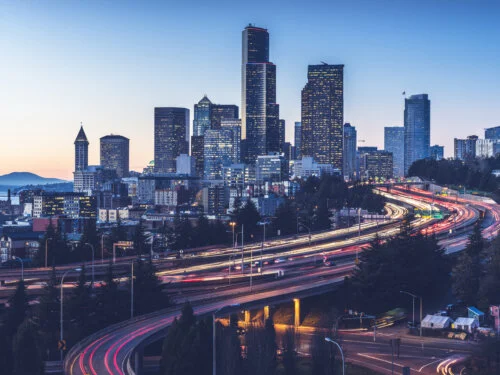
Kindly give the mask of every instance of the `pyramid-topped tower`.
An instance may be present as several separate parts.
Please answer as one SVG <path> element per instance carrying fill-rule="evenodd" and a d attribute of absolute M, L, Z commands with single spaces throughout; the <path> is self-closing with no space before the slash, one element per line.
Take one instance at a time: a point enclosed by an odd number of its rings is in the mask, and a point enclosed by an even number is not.
<path fill-rule="evenodd" d="M 85 171 L 88 167 L 88 149 L 89 143 L 85 133 L 82 124 L 80 130 L 76 138 L 74 143 L 75 147 L 75 172 L 80 171 Z"/>

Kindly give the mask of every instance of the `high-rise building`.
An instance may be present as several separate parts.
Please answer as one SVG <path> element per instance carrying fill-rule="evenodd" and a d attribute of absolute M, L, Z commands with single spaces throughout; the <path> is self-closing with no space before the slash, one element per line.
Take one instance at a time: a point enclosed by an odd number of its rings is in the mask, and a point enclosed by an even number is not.
<path fill-rule="evenodd" d="M 496 126 L 498 127 L 494 127 L 485 129 L 485 139 L 498 140 L 500 140 L 500 126 Z"/>
<path fill-rule="evenodd" d="M 393 157 L 393 177 L 404 177 L 404 148 L 405 142 L 404 138 L 405 134 L 405 127 L 384 127 L 384 150 L 392 153 Z"/>
<path fill-rule="evenodd" d="M 494 157 L 498 153 L 500 144 L 495 140 L 491 139 L 478 139 L 476 142 L 476 157 L 479 158 L 485 158 Z"/>
<path fill-rule="evenodd" d="M 284 151 L 285 136 L 286 130 L 286 121 L 283 119 L 279 119 L 279 152 L 283 153 Z"/>
<path fill-rule="evenodd" d="M 75 172 L 79 171 L 83 171 L 87 169 L 88 165 L 88 149 L 89 143 L 83 128 L 82 125 L 74 142 L 75 148 Z"/>
<path fill-rule="evenodd" d="M 189 109 L 184 108 L 166 107 L 158 107 L 154 109 L 155 121 L 154 125 L 155 163 L 155 173 L 176 173 L 176 158 L 181 154 L 188 154 L 189 150 Z"/>
<path fill-rule="evenodd" d="M 413 162 L 430 157 L 430 101 L 427 94 L 421 94 L 417 95 L 413 95 L 405 99 L 404 121 L 405 133 L 405 151 L 404 167 L 406 175 Z"/>
<path fill-rule="evenodd" d="M 301 140 L 302 135 L 301 122 L 295 122 L 294 127 L 294 142 L 295 152 L 294 159 L 299 159 L 301 156 L 301 144 L 302 144 Z"/>
<path fill-rule="evenodd" d="M 331 164 L 336 168 L 342 171 L 343 165 L 343 72 L 344 65 L 333 65 L 323 64 L 321 65 L 309 65 L 308 70 L 308 81 L 302 91 L 302 147 L 301 152 L 302 156 L 312 156 L 319 164 Z"/>
<path fill-rule="evenodd" d="M 276 103 L 276 66 L 269 61 L 269 35 L 268 30 L 250 25 L 243 29 L 242 40 L 242 139 L 246 140 L 244 157 L 247 163 L 255 164 L 258 155 L 265 155 L 270 152 L 279 152 L 279 107 Z"/>
<path fill-rule="evenodd" d="M 234 120 L 239 118 L 239 110 L 238 106 L 234 105 L 220 104 L 212 104 L 211 108 L 210 119 L 211 129 L 219 129 L 223 120 Z"/>
<path fill-rule="evenodd" d="M 458 160 L 473 160 L 476 156 L 476 143 L 479 137 L 475 135 L 471 135 L 464 139 L 460 139 L 454 138 L 454 158 Z"/>
<path fill-rule="evenodd" d="M 233 142 L 233 130 L 226 128 L 222 128 L 220 129 L 211 129 L 206 131 L 204 137 L 204 178 L 208 180 L 223 180 L 223 168 L 230 166 L 233 162 L 234 151 Z"/>
<path fill-rule="evenodd" d="M 204 136 L 191 136 L 191 155 L 194 160 L 196 176 L 202 178 L 204 174 Z"/>
<path fill-rule="evenodd" d="M 233 156 L 232 154 L 233 163 L 239 163 L 241 158 L 241 119 L 222 119 L 220 129 L 230 129 L 233 133 Z"/>
<path fill-rule="evenodd" d="M 366 151 L 366 153 L 362 149 L 359 156 L 360 160 L 360 176 L 362 180 L 372 178 L 383 178 L 385 179 L 393 177 L 393 157 L 392 153 L 384 150 L 380 150 Z"/>
<path fill-rule="evenodd" d="M 356 128 L 349 123 L 344 123 L 344 144 L 343 149 L 344 155 L 343 159 L 344 163 L 344 167 L 343 171 L 344 175 L 350 179 L 355 178 L 356 170 L 356 157 L 357 137 L 357 133 Z"/>
<path fill-rule="evenodd" d="M 256 166 L 256 179 L 258 183 L 271 182 L 281 182 L 287 180 L 288 170 L 286 160 L 283 154 L 274 153 L 276 154 L 263 155 L 257 157 Z"/>
<path fill-rule="evenodd" d="M 118 178 L 128 177 L 129 171 L 129 139 L 123 136 L 117 135 L 109 135 L 100 138 L 100 162 L 103 169 L 108 170 L 115 170 Z"/>
<path fill-rule="evenodd" d="M 433 159 L 438 161 L 443 159 L 444 157 L 444 146 L 435 145 L 430 147 L 430 157 Z"/>
<path fill-rule="evenodd" d="M 203 136 L 206 130 L 211 129 L 211 110 L 212 104 L 206 95 L 194 106 L 193 132 L 193 136 Z"/>

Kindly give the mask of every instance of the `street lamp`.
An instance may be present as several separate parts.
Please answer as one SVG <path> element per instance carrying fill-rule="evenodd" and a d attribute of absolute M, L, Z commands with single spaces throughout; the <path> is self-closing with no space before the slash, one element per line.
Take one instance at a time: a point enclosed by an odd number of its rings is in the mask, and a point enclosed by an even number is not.
<path fill-rule="evenodd" d="M 422 299 L 421 295 L 420 297 L 408 292 L 404 291 L 400 291 L 400 293 L 406 294 L 411 296 L 412 297 L 413 305 L 413 326 L 415 326 L 415 298 L 420 298 L 420 336 L 422 336 Z"/>
<path fill-rule="evenodd" d="M 83 269 L 79 268 L 76 268 L 74 269 L 70 269 L 66 271 L 63 275 L 61 279 L 60 288 L 60 341 L 63 341 L 63 305 L 64 299 L 63 290 L 64 279 L 67 274 L 72 271 L 79 272 Z M 61 354 L 60 352 L 61 360 L 62 362 L 63 358 L 63 350 L 61 347 Z"/>
<path fill-rule="evenodd" d="M 24 281 L 24 263 L 23 259 L 20 258 L 16 256 L 12 256 L 12 258 L 19 261 L 20 263 L 21 261 L 21 281 L 25 282 Z"/>
<path fill-rule="evenodd" d="M 232 238 L 233 248 L 237 247 L 236 246 L 235 237 L 235 230 L 236 222 L 232 221 L 228 224 L 232 227 Z"/>
<path fill-rule="evenodd" d="M 231 305 L 226 305 L 219 308 L 212 313 L 213 323 L 213 371 L 213 375 L 216 375 L 216 323 L 215 325 L 216 319 L 216 314 L 222 310 L 228 307 L 235 308 L 240 306 L 240 304 L 233 304 Z"/>
<path fill-rule="evenodd" d="M 266 229 L 266 225 L 267 225 L 271 224 L 267 221 L 259 221 L 257 224 L 263 227 L 263 237 L 261 245 L 260 258 L 260 265 L 262 271 L 263 265 L 263 251 L 265 240 Z"/>
<path fill-rule="evenodd" d="M 95 252 L 94 247 L 93 245 L 89 243 L 85 243 L 85 245 L 87 245 L 91 247 L 92 251 L 92 274 L 91 289 L 95 288 L 94 287 L 94 262 Z"/>
<path fill-rule="evenodd" d="M 326 337 L 325 336 L 325 341 L 331 343 L 331 344 L 335 344 L 338 348 L 341 354 L 342 360 L 343 375 L 345 375 L 345 368 L 344 355 L 341 346 L 335 341 L 330 338 Z"/>

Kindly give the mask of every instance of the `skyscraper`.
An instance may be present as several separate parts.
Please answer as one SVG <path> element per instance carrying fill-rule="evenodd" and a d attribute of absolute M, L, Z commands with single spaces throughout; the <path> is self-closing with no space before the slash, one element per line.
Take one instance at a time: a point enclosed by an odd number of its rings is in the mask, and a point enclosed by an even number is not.
<path fill-rule="evenodd" d="M 283 153 L 284 151 L 285 136 L 286 130 L 286 121 L 283 119 L 279 119 L 279 152 Z"/>
<path fill-rule="evenodd" d="M 496 126 L 498 127 L 486 128 L 485 131 L 485 139 L 500 140 L 500 126 Z"/>
<path fill-rule="evenodd" d="M 220 129 L 222 120 L 234 120 L 239 118 L 239 110 L 238 106 L 234 105 L 222 104 L 212 104 L 211 108 L 210 119 L 210 125 L 211 129 Z"/>
<path fill-rule="evenodd" d="M 357 135 L 356 128 L 349 123 L 344 123 L 344 149 L 343 147 L 344 154 L 344 167 L 343 171 L 344 175 L 350 179 L 352 179 L 355 177 L 356 167 L 356 155 L 357 139 Z"/>
<path fill-rule="evenodd" d="M 222 119 L 221 124 L 221 129 L 230 129 L 233 133 L 233 153 L 232 158 L 234 164 L 240 163 L 241 155 L 241 119 L 231 119 L 233 120 L 226 119 Z"/>
<path fill-rule="evenodd" d="M 311 156 L 319 163 L 332 165 L 342 171 L 343 166 L 343 71 L 344 65 L 333 65 L 324 64 L 320 65 L 309 65 L 308 70 L 308 81 L 302 91 L 302 148 L 301 152 L 302 156 Z"/>
<path fill-rule="evenodd" d="M 254 164 L 257 156 L 279 151 L 279 107 L 276 103 L 276 66 L 269 61 L 269 34 L 267 30 L 249 25 L 243 30 L 242 38 L 242 139 L 246 139 L 245 146 L 246 153 L 245 158 L 246 162 Z"/>
<path fill-rule="evenodd" d="M 193 132 L 193 136 L 203 136 L 206 130 L 211 129 L 211 108 L 212 104 L 206 95 L 194 106 Z"/>
<path fill-rule="evenodd" d="M 201 178 L 203 177 L 204 173 L 204 136 L 191 136 L 191 155 L 194 159 L 196 175 Z"/>
<path fill-rule="evenodd" d="M 384 150 L 393 153 L 393 177 L 404 177 L 404 150 L 405 140 L 404 142 L 405 128 L 403 127 L 384 127 Z"/>
<path fill-rule="evenodd" d="M 74 142 L 75 148 L 75 172 L 82 171 L 86 170 L 88 166 L 88 149 L 89 143 L 88 141 L 82 125 Z"/>
<path fill-rule="evenodd" d="M 233 142 L 234 138 L 233 131 L 229 128 L 223 128 L 219 129 L 211 129 L 206 131 L 204 137 L 204 178 L 208 180 L 223 180 L 223 168 L 230 166 L 233 162 L 234 152 L 233 148 L 234 148 Z"/>
<path fill-rule="evenodd" d="M 301 141 L 302 138 L 301 122 L 295 122 L 294 127 L 294 141 L 295 153 L 294 158 L 298 160 L 301 156 L 301 151 L 302 145 L 301 147 L 302 142 Z"/>
<path fill-rule="evenodd" d="M 157 107 L 154 111 L 155 119 L 154 128 L 155 140 L 154 138 L 155 152 L 154 158 L 155 160 L 155 172 L 160 173 L 176 173 L 176 157 L 182 154 L 188 154 L 189 148 L 189 109 L 184 108 L 166 107 Z"/>
<path fill-rule="evenodd" d="M 129 139 L 119 135 L 109 135 L 100 138 L 100 163 L 103 169 L 108 170 L 115 170 L 118 178 L 128 177 L 129 169 Z"/>
<path fill-rule="evenodd" d="M 476 144 L 478 140 L 478 136 L 472 135 L 467 137 L 467 139 L 460 139 L 454 138 L 454 155 L 455 159 L 460 160 L 473 160 L 476 156 Z"/>
<path fill-rule="evenodd" d="M 405 148 L 404 169 L 406 175 L 413 162 L 430 157 L 430 101 L 427 94 L 421 94 L 417 95 L 413 95 L 405 99 L 404 121 L 405 133 Z"/>

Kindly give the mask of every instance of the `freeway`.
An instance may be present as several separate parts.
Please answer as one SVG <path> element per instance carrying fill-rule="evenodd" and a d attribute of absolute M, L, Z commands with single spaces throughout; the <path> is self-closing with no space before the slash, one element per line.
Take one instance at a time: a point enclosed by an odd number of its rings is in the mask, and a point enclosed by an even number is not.
<path fill-rule="evenodd" d="M 64 362 L 64 370 L 66 374 L 134 374 L 130 360 L 135 348 L 145 343 L 161 337 L 174 318 L 179 315 L 180 306 L 133 319 L 108 328 L 81 341 L 69 352 Z M 350 272 L 354 266 L 351 262 L 347 262 L 337 267 L 309 269 L 287 275 L 283 278 L 256 284 L 250 294 L 249 286 L 240 283 L 214 293 L 209 294 L 203 290 L 197 295 L 188 295 L 193 304 L 196 315 L 207 314 L 221 307 L 234 304 L 255 307 L 268 303 L 306 295 L 324 291 L 343 281 L 344 275 Z M 309 255 L 324 251 L 324 243 L 311 248 L 307 247 L 280 252 L 280 256 L 291 257 Z M 467 223 L 471 225 L 476 219 L 475 208 L 465 206 L 454 214 L 458 223 Z M 373 238 L 374 234 L 366 234 L 355 238 L 334 241 L 334 243 L 340 242 L 339 249 L 345 247 L 355 248 Z M 194 266 L 189 269 L 189 273 L 199 273 L 231 266 L 230 262 L 216 262 Z M 428 203 L 411 195 L 399 196 L 397 192 L 392 192 L 392 198 L 417 207 L 428 207 Z M 413 227 L 420 229 L 438 222 L 429 218 L 420 218 L 413 222 Z M 390 227 L 381 229 L 381 234 L 389 237 L 399 232 L 398 228 Z M 435 226 L 435 233 L 441 235 L 448 230 L 448 226 L 440 227 Z M 174 271 L 163 271 L 165 276 L 178 274 L 179 270 Z M 333 244 L 326 244 L 330 250 Z M 464 202 L 454 204 L 464 206 Z M 180 296 L 179 301 L 186 297 Z"/>

